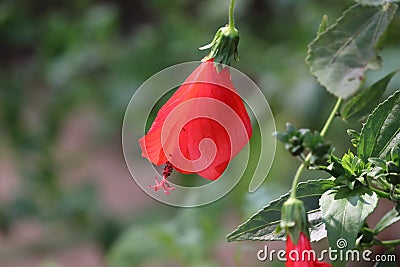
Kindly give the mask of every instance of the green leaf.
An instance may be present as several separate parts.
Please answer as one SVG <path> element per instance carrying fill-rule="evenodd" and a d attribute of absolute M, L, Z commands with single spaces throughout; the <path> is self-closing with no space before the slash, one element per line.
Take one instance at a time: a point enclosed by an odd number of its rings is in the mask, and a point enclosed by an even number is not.
<path fill-rule="evenodd" d="M 393 2 L 391 3 L 398 2 L 400 1 L 398 0 L 355 0 L 355 2 L 360 3 L 362 5 L 366 5 L 377 6 L 382 5 L 386 3 Z"/>
<path fill-rule="evenodd" d="M 306 61 L 309 65 L 311 72 L 317 79 L 329 92 L 338 97 L 346 98 L 355 93 L 364 80 L 364 74 L 368 69 L 380 69 L 380 59 L 378 55 L 376 49 L 380 39 L 393 17 L 397 9 L 397 4 L 388 4 L 384 6 L 375 7 L 356 5 L 345 11 L 342 17 L 338 19 L 336 23 L 320 34 L 310 44 Z"/>
<path fill-rule="evenodd" d="M 361 188 L 354 190 L 350 190 L 346 187 L 339 187 L 339 188 L 328 190 L 320 197 L 320 204 L 324 222 L 327 230 L 330 247 L 333 249 L 343 250 L 343 254 L 348 250 L 354 248 L 357 236 L 367 217 L 376 207 L 378 199 L 376 194 L 369 190 Z M 335 262 L 333 266 L 345 266 L 345 262 Z"/>
<path fill-rule="evenodd" d="M 357 149 L 358 156 L 366 162 L 371 157 L 384 157 L 390 150 L 393 147 L 400 144 L 400 91 L 398 91 L 391 96 L 377 107 L 368 118 L 361 131 L 359 143 Z"/>
<path fill-rule="evenodd" d="M 227 241 L 258 240 L 284 240 L 286 234 L 282 233 L 275 233 L 276 226 L 279 224 L 281 217 L 281 209 L 284 202 L 288 199 L 290 192 L 277 199 L 272 201 L 266 206 L 255 214 L 248 220 L 242 224 L 234 231 L 227 236 Z M 321 214 L 318 210 L 319 206 L 318 202 L 321 195 L 326 191 L 335 186 L 333 180 L 319 179 L 321 180 L 312 180 L 305 182 L 299 183 L 297 187 L 297 198 L 303 201 L 308 214 L 308 219 L 311 225 L 311 240 L 313 241 L 321 239 L 326 235 L 321 233 L 323 230 L 323 226 L 321 218 Z"/>
<path fill-rule="evenodd" d="M 351 141 L 354 147 L 357 147 L 359 142 L 360 134 L 360 133 L 356 132 L 358 131 L 352 129 L 348 129 L 347 132 L 348 135 L 352 138 Z"/>
<path fill-rule="evenodd" d="M 374 232 L 374 234 L 378 234 L 379 233 L 385 229 L 389 227 L 400 220 L 400 214 L 399 210 L 395 207 L 394 208 L 387 213 L 386 213 L 384 217 L 382 217 L 375 227 Z"/>
<path fill-rule="evenodd" d="M 379 103 L 380 98 L 385 91 L 390 81 L 394 75 L 398 73 L 399 70 L 395 70 L 383 78 L 372 85 L 367 89 L 362 91 L 349 100 L 345 105 L 341 113 L 343 120 L 347 121 L 349 119 L 354 116 L 360 118 L 371 112 L 375 106 Z"/>

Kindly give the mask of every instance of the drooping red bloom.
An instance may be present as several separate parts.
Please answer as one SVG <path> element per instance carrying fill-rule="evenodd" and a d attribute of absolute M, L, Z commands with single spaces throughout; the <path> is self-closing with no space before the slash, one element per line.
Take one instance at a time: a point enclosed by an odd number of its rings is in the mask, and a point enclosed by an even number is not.
<path fill-rule="evenodd" d="M 317 261 L 316 254 L 312 253 L 312 249 L 309 241 L 306 235 L 302 232 L 300 232 L 300 236 L 297 245 L 293 244 L 291 240 L 289 235 L 287 235 L 286 246 L 286 267 L 331 267 L 331 264 L 325 262 L 321 262 Z"/>
<path fill-rule="evenodd" d="M 247 144 L 252 134 L 251 122 L 241 98 L 235 91 L 228 68 L 222 68 L 218 73 L 212 59 L 201 63 L 172 96 L 160 109 L 148 133 L 139 140 L 143 156 L 157 166 L 169 162 L 173 168 L 182 173 L 196 173 L 207 179 L 214 180 L 220 177 L 233 157 Z M 166 182 L 164 178 L 162 182 L 157 181 L 155 189 L 163 187 Z"/>

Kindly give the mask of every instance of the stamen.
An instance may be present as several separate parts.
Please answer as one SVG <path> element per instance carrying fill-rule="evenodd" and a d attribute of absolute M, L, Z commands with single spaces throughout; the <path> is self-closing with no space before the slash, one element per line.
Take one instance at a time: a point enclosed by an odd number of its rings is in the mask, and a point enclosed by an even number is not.
<path fill-rule="evenodd" d="M 149 187 L 154 189 L 154 191 L 157 191 L 162 188 L 165 194 L 170 194 L 170 190 L 174 190 L 175 188 L 169 184 L 168 180 L 167 182 L 167 176 L 168 178 L 171 174 L 173 170 L 172 164 L 168 161 L 167 161 L 165 166 L 163 170 L 163 176 L 161 181 L 159 183 L 158 178 L 159 177 L 155 177 L 155 185 L 150 185 Z"/>

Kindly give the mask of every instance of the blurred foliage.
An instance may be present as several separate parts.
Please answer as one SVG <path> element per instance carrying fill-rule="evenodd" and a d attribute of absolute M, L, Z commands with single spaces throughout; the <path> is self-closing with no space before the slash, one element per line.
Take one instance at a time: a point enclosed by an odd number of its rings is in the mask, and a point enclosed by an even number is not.
<path fill-rule="evenodd" d="M 177 213 L 175 218 L 167 222 L 156 222 L 146 225 L 134 225 L 127 229 L 121 237 L 115 244 L 109 255 L 109 260 L 110 266 L 121 267 L 138 265 L 145 260 L 149 261 L 170 262 L 176 262 L 182 266 L 218 266 L 208 253 L 208 249 L 213 247 L 214 239 L 220 235 L 212 235 L 215 222 L 212 215 L 217 215 L 215 209 L 207 214 L 203 210 L 195 209 L 182 209 Z"/>
<path fill-rule="evenodd" d="M 57 147 L 67 120 L 85 110 L 95 110 L 97 120 L 90 147 L 108 146 L 120 147 L 120 130 L 125 109 L 135 89 L 154 73 L 173 64 L 201 59 L 206 54 L 197 48 L 209 42 L 218 28 L 226 23 L 228 1 L 204 0 L 139 0 L 135 1 L 119 0 L 22 1 L 2 0 L 0 7 L 0 158 L 6 158 L 15 164 L 23 186 L 11 199 L 0 204 L 0 228 L 5 233 L 14 223 L 25 218 L 34 218 L 46 225 L 62 223 L 66 232 L 74 234 L 77 242 L 86 239 L 93 240 L 103 248 L 110 266 L 122 267 L 165 259 L 172 261 L 178 260 L 182 266 L 218 266 L 213 250 L 229 231 L 224 216 L 231 214 L 238 216 L 250 214 L 286 190 L 295 166 L 294 161 L 278 146 L 275 162 L 265 185 L 260 190 L 269 194 L 247 194 L 248 181 L 243 181 L 223 199 L 209 206 L 190 210 L 166 207 L 157 203 L 125 218 L 112 216 L 112 211 L 104 210 L 99 200 L 101 196 L 95 183 L 87 183 L 64 189 L 60 170 L 74 168 L 74 160 L 86 161 L 97 155 L 92 151 L 85 151 L 84 158 L 61 160 Z M 251 77 L 264 92 L 274 113 L 278 130 L 283 130 L 285 121 L 295 121 L 297 125 L 317 129 L 322 126 L 318 123 L 325 117 L 334 99 L 319 88 L 304 63 L 306 45 L 315 35 L 323 14 L 336 18 L 352 1 L 319 1 L 315 0 L 293 1 L 247 0 L 237 1 L 236 21 L 241 37 L 239 45 L 239 61 L 232 65 Z M 388 32 L 383 72 L 394 69 L 400 54 L 394 47 L 400 39 L 400 32 Z M 344 140 L 334 133 L 345 132 L 341 125 L 329 133 L 328 139 Z M 399 87 L 400 81 L 394 78 L 390 88 Z M 399 25 L 400 20 L 398 15 L 393 23 Z M 256 139 L 251 145 L 258 146 Z"/>

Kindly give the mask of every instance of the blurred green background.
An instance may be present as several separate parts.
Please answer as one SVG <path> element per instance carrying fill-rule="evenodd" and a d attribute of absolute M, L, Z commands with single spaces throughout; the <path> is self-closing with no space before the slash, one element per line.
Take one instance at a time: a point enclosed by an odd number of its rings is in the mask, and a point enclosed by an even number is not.
<path fill-rule="evenodd" d="M 227 22 L 228 0 L 113 0 L 39 0 L 35 1 L 3 0 L 0 4 L 0 267 L 64 267 L 196 266 L 263 266 L 268 265 L 257 261 L 256 252 L 264 247 L 264 242 L 227 243 L 224 237 L 249 216 L 271 200 L 288 191 L 297 162 L 278 144 L 275 161 L 264 185 L 256 193 L 247 193 L 248 180 L 243 179 L 235 189 L 222 199 L 205 207 L 189 209 L 175 208 L 157 202 L 141 191 L 130 176 L 124 161 L 121 146 L 121 131 L 124 112 L 133 93 L 147 78 L 166 67 L 183 62 L 199 60 L 206 54 L 197 48 L 209 42 L 218 28 Z M 264 92 L 274 114 L 277 129 L 283 131 L 288 120 L 298 127 L 320 128 L 336 100 L 317 85 L 304 63 L 308 44 L 314 37 L 323 14 L 328 14 L 331 24 L 353 1 L 238 0 L 236 6 L 236 25 L 241 35 L 239 50 L 240 61 L 232 65 L 250 76 Z M 387 36 L 383 69 L 368 76 L 367 84 L 399 66 L 400 20 L 397 16 Z M 339 154 L 351 146 L 344 129 L 361 127 L 358 122 L 346 124 L 337 119 L 328 135 Z M 323 173 L 307 172 L 303 179 L 326 177 Z M 400 80 L 396 77 L 391 83 L 389 93 L 400 86 Z M 266 243 L 273 248 L 284 248 L 283 242 Z M 253 146 L 259 146 L 257 139 L 252 141 Z M 283 266 L 283 262 L 269 264 Z"/>

